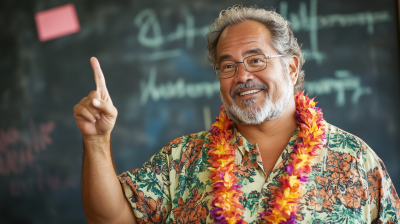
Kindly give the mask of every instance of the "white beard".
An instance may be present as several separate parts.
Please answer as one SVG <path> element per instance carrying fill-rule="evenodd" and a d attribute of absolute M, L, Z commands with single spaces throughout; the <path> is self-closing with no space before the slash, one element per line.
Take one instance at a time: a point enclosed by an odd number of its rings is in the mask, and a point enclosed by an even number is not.
<path fill-rule="evenodd" d="M 283 94 L 273 103 L 270 98 L 268 94 L 268 88 L 266 84 L 259 84 L 252 82 L 253 81 L 239 84 L 234 90 L 231 95 L 233 100 L 232 106 L 228 106 L 220 93 L 220 95 L 224 106 L 227 112 L 228 117 L 232 120 L 237 123 L 245 124 L 249 125 L 260 124 L 265 121 L 274 119 L 281 116 L 284 112 L 293 96 L 293 86 L 289 79 L 285 77 L 287 85 L 284 87 Z M 261 107 L 256 107 L 256 98 L 252 98 L 242 101 L 242 104 L 247 108 L 241 109 L 236 103 L 235 96 L 237 91 L 243 88 L 255 88 L 260 88 L 265 91 L 265 101 Z"/>

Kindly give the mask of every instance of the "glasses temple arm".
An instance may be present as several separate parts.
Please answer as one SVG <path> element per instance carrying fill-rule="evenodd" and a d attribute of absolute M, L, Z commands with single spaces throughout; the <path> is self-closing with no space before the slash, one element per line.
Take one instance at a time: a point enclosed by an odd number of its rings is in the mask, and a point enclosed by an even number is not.
<path fill-rule="evenodd" d="M 267 60 L 269 58 L 282 57 L 284 56 L 282 55 L 274 55 L 272 56 L 266 56 Z"/>

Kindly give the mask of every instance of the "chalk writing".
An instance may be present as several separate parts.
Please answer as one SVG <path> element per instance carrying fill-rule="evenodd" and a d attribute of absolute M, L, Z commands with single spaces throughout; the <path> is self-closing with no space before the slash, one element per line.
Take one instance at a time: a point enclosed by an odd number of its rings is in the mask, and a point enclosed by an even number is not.
<path fill-rule="evenodd" d="M 176 57 L 182 54 L 182 50 L 180 49 L 172 49 L 174 50 L 169 50 L 157 52 L 151 53 L 143 57 L 145 59 L 149 61 L 155 61 L 168 58 Z"/>
<path fill-rule="evenodd" d="M 357 26 L 367 26 L 367 31 L 370 35 L 374 33 L 374 24 L 390 21 L 390 15 L 388 11 L 370 12 L 360 12 L 352 14 L 343 14 L 317 15 L 317 0 L 310 0 L 310 10 L 308 15 L 306 2 L 300 2 L 299 5 L 298 13 L 292 12 L 288 15 L 288 3 L 285 1 L 280 2 L 280 14 L 288 19 L 291 24 L 293 31 L 297 32 L 302 30 L 309 31 L 310 45 L 310 49 L 305 49 L 303 51 L 306 55 L 308 60 L 316 60 L 318 64 L 321 64 L 322 60 L 327 56 L 318 50 L 318 29 L 329 28 L 336 26 L 342 27 Z"/>
<path fill-rule="evenodd" d="M 25 144 L 21 144 L 17 145 L 20 135 L 16 129 L 10 128 L 8 131 L 0 130 L 0 152 L 2 152 L 0 155 L 0 175 L 19 174 L 23 173 L 25 169 L 33 164 L 35 160 L 35 154 L 32 152 L 38 153 L 45 150 L 47 145 L 52 143 L 51 137 L 49 135 L 53 130 L 55 126 L 54 122 L 49 122 L 44 124 L 40 124 L 38 133 L 32 120 L 29 121 L 30 133 L 31 139 L 27 140 Z"/>
<path fill-rule="evenodd" d="M 186 83 L 183 78 L 179 78 L 176 82 L 168 82 L 164 84 L 156 84 L 157 72 L 157 68 L 153 67 L 150 70 L 149 78 L 147 81 L 143 80 L 140 81 L 141 93 L 140 103 L 143 105 L 147 103 L 149 99 L 156 101 L 162 99 L 167 100 L 184 98 L 185 97 L 194 98 L 205 97 L 210 98 L 219 93 L 219 81 L 210 82 Z M 311 95 L 323 95 L 336 93 L 336 106 L 341 107 L 345 105 L 345 91 L 353 91 L 351 98 L 351 104 L 357 104 L 361 95 L 372 94 L 372 88 L 361 86 L 361 77 L 352 75 L 350 71 L 344 70 L 337 70 L 335 73 L 335 78 L 324 78 L 317 80 L 306 81 L 304 86 L 306 91 Z"/>
<path fill-rule="evenodd" d="M 169 82 L 162 84 L 156 85 L 157 71 L 156 67 L 152 66 L 150 70 L 149 78 L 147 81 L 143 80 L 140 82 L 141 94 L 140 103 L 143 105 L 147 103 L 150 97 L 153 101 L 157 101 L 161 99 L 169 100 L 170 99 L 182 98 L 186 97 L 193 98 L 205 97 L 210 98 L 215 94 L 219 94 L 219 81 L 209 82 L 190 83 L 186 83 L 183 78 L 179 78 L 176 82 Z"/>
<path fill-rule="evenodd" d="M 352 75 L 350 71 L 344 70 L 338 70 L 334 72 L 336 78 L 323 78 L 319 80 L 311 81 L 305 81 L 305 88 L 306 92 L 312 96 L 317 95 L 331 94 L 332 92 L 336 92 L 336 100 L 335 102 L 336 106 L 341 107 L 345 105 L 345 91 L 353 91 L 351 98 L 352 104 L 358 104 L 359 98 L 363 95 L 372 94 L 372 88 L 368 87 L 361 87 L 361 78 L 357 76 Z"/>
<path fill-rule="evenodd" d="M 204 105 L 206 106 L 203 106 L 203 110 L 204 124 L 205 130 L 210 130 L 211 128 L 212 122 L 211 111 L 209 106 L 208 105 Z"/>
<path fill-rule="evenodd" d="M 318 50 L 318 29 L 329 28 L 337 26 L 341 27 L 360 26 L 367 26 L 367 31 L 370 35 L 374 33 L 374 25 L 378 23 L 390 21 L 390 15 L 388 11 L 370 12 L 359 12 L 351 14 L 340 14 L 318 15 L 317 10 L 317 0 L 310 0 L 309 11 L 305 2 L 299 2 L 298 12 L 290 12 L 288 15 L 288 3 L 282 0 L 279 7 L 281 15 L 289 20 L 294 32 L 304 30 L 309 32 L 310 49 L 303 49 L 306 55 L 308 60 L 315 60 L 319 65 L 327 56 Z M 168 34 L 163 35 L 160 23 L 154 10 L 147 8 L 138 13 L 133 22 L 138 28 L 137 41 L 143 46 L 151 48 L 158 48 L 164 44 L 182 39 L 186 39 L 186 49 L 191 50 L 194 44 L 194 38 L 197 36 L 204 36 L 208 33 L 209 24 L 198 28 L 195 27 L 195 18 L 189 14 L 185 17 L 185 22 L 177 24 L 176 30 Z M 142 57 L 152 61 L 175 57 L 181 55 L 182 49 L 171 49 L 167 50 L 154 52 Z"/>
<path fill-rule="evenodd" d="M 280 2 L 280 9 L 279 13 L 284 17 L 288 19 L 292 27 L 293 31 L 299 31 L 303 30 L 308 31 L 314 29 L 330 28 L 334 26 L 344 27 L 355 26 L 367 26 L 367 30 L 369 34 L 374 34 L 374 25 L 378 23 L 390 21 L 390 15 L 388 11 L 368 12 L 359 12 L 351 14 L 339 14 L 321 15 L 317 15 L 317 0 L 310 0 L 310 15 L 308 15 L 306 2 L 300 2 L 299 5 L 298 13 L 292 12 L 288 15 L 288 3 L 285 1 Z M 310 26 L 310 23 L 314 23 L 314 26 Z"/>
<path fill-rule="evenodd" d="M 36 166 L 35 169 L 36 172 L 34 176 L 30 176 L 24 179 L 16 179 L 9 182 L 10 195 L 17 197 L 24 195 L 28 195 L 37 192 L 35 191 L 41 192 L 45 192 L 49 190 L 55 190 L 61 187 L 76 187 L 76 183 L 70 179 L 64 180 L 62 179 L 57 171 L 53 171 L 51 172 L 47 171 L 43 171 L 40 166 Z"/>
<path fill-rule="evenodd" d="M 193 16 L 189 14 L 186 18 L 185 24 L 179 23 L 177 26 L 175 31 L 171 33 L 164 36 L 162 33 L 160 24 L 158 19 L 154 10 L 149 8 L 143 10 L 136 16 L 134 20 L 134 24 L 139 28 L 138 37 L 138 42 L 143 46 L 151 48 L 155 48 L 159 47 L 163 44 L 175 41 L 186 38 L 186 49 L 192 49 L 194 44 L 194 38 L 197 36 L 204 36 L 208 31 L 208 25 L 199 28 L 195 28 L 195 20 Z M 173 50 L 161 51 L 155 52 L 145 56 L 146 59 L 154 61 L 171 57 L 175 57 L 181 54 L 181 49 L 171 49 Z M 148 35 L 152 32 L 152 36 Z"/>
<path fill-rule="evenodd" d="M 176 31 L 169 34 L 165 36 L 163 36 L 159 22 L 157 17 L 153 9 L 144 9 L 136 16 L 134 20 L 134 24 L 139 28 L 138 36 L 138 40 L 140 44 L 147 47 L 154 48 L 161 46 L 162 44 L 186 38 L 186 49 L 193 49 L 194 37 L 197 36 L 204 36 L 208 31 L 208 25 L 200 28 L 195 28 L 195 21 L 192 15 L 187 15 L 186 18 L 185 24 L 179 23 L 177 26 Z M 147 33 L 152 33 L 154 36 L 149 37 Z"/>
<path fill-rule="evenodd" d="M 0 129 L 0 176 L 8 176 L 10 180 L 8 182 L 10 193 L 13 196 L 20 196 L 23 194 L 29 194 L 36 190 L 42 192 L 49 189 L 53 190 L 62 186 L 76 187 L 75 181 L 68 179 L 63 179 L 58 175 L 57 171 L 47 172 L 49 171 L 42 171 L 41 164 L 41 158 L 40 153 L 44 152 L 52 142 L 51 134 L 55 128 L 55 124 L 52 120 L 46 123 L 42 123 L 37 126 L 35 125 L 33 120 L 30 120 L 28 125 L 29 127 L 29 135 L 25 135 L 14 128 L 10 128 L 7 130 Z M 32 176 L 31 173 L 32 169 L 36 169 L 36 176 Z M 29 176 L 23 175 L 27 173 L 29 170 Z"/>
<path fill-rule="evenodd" d="M 19 135 L 18 131 L 14 128 L 10 128 L 6 133 L 5 131 L 0 129 L 0 152 L 6 152 L 7 146 L 16 143 L 19 137 Z"/>
<path fill-rule="evenodd" d="M 49 136 L 50 132 L 52 132 L 55 126 L 54 122 L 50 122 L 46 124 L 40 124 L 40 129 L 39 136 L 37 136 L 37 133 L 34 127 L 33 121 L 31 119 L 29 123 L 30 125 L 31 133 L 33 141 L 33 145 L 36 153 L 40 151 L 40 149 L 44 150 L 46 149 L 46 145 L 48 145 L 52 143 L 52 139 Z"/>
<path fill-rule="evenodd" d="M 0 156 L 0 175 L 20 174 L 24 173 L 25 169 L 33 164 L 35 160 L 35 157 L 33 153 L 30 145 L 27 145 L 26 148 L 22 147 L 20 147 L 18 151 L 16 150 L 10 150 Z"/>

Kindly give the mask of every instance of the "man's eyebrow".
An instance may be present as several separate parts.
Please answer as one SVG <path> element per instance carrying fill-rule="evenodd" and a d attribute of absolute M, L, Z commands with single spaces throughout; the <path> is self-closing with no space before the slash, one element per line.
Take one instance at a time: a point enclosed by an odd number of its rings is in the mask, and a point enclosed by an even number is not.
<path fill-rule="evenodd" d="M 251 54 L 264 54 L 264 52 L 259 48 L 253 48 L 251 49 L 250 49 L 246 51 L 245 51 L 243 56 Z"/>
<path fill-rule="evenodd" d="M 222 55 L 219 57 L 219 61 L 217 62 L 220 62 L 224 60 L 230 59 L 234 58 L 230 55 Z"/>
<path fill-rule="evenodd" d="M 243 56 L 244 56 L 252 54 L 264 54 L 264 52 L 259 48 L 253 48 L 251 49 L 250 49 L 244 52 Z M 218 62 L 220 62 L 224 60 L 230 59 L 234 58 L 230 55 L 221 55 L 219 58 Z"/>

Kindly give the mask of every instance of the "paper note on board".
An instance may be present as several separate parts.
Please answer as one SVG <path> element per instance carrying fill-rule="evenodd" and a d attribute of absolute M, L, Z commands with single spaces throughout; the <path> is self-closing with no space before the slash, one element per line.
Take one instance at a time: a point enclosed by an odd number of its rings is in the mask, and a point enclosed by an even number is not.
<path fill-rule="evenodd" d="M 35 14 L 35 18 L 39 39 L 42 42 L 57 38 L 78 32 L 80 28 L 79 22 L 74 4 L 70 3 L 65 5 L 50 9 L 38 12 Z"/>

